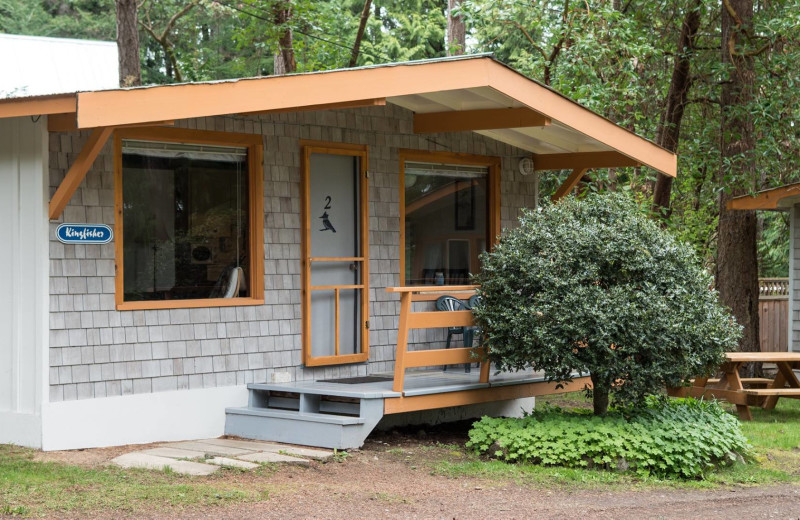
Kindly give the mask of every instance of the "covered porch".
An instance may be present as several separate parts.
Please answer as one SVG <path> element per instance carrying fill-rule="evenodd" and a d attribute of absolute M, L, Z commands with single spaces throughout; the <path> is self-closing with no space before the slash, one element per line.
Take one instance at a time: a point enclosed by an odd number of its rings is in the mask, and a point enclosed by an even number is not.
<path fill-rule="evenodd" d="M 341 449 L 360 447 L 366 438 L 386 416 L 434 410 L 459 408 L 465 413 L 457 418 L 472 418 L 486 413 L 503 414 L 503 405 L 519 408 L 525 401 L 519 401 L 537 396 L 583 390 L 591 386 L 589 375 L 574 373 L 571 381 L 558 383 L 547 380 L 543 373 L 530 370 L 515 372 L 492 372 L 479 338 L 475 347 L 409 349 L 409 332 L 414 329 L 469 328 L 481 335 L 470 309 L 441 312 L 414 309 L 414 304 L 430 302 L 444 295 L 465 300 L 476 293 L 478 286 L 388 287 L 386 291 L 400 294 L 401 302 L 394 372 L 378 372 L 362 377 L 281 383 L 252 383 L 248 385 L 250 397 L 247 407 L 226 409 L 226 434 L 264 440 L 301 443 L 306 445 Z M 461 365 L 470 366 L 477 361 L 481 367 L 479 371 L 461 370 Z"/>

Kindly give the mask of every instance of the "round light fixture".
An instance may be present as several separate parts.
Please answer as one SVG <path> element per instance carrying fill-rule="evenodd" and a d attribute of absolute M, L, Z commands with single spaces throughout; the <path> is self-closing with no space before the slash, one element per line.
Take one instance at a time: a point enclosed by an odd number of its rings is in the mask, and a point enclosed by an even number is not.
<path fill-rule="evenodd" d="M 528 157 L 524 157 L 519 160 L 518 167 L 519 171 L 523 176 L 527 176 L 534 173 L 534 163 L 532 158 Z"/>

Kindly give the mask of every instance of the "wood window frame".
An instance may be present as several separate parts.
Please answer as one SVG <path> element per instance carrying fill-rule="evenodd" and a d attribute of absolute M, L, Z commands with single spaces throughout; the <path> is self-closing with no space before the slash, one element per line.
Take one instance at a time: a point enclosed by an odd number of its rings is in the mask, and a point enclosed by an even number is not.
<path fill-rule="evenodd" d="M 315 153 L 351 156 L 360 158 L 361 234 L 362 282 L 361 319 L 368 322 L 370 318 L 369 277 L 369 193 L 368 162 L 369 155 L 367 145 L 307 140 L 300 140 L 301 160 L 301 275 L 302 297 L 302 332 L 301 336 L 303 365 L 311 367 L 339 365 L 366 362 L 369 358 L 369 328 L 362 325 L 361 352 L 356 354 L 325 356 L 312 356 L 310 340 L 311 334 L 310 312 L 311 308 L 311 290 L 309 289 L 311 281 L 311 224 L 309 203 L 310 195 L 310 156 Z"/>
<path fill-rule="evenodd" d="M 114 154 L 115 230 L 114 244 L 115 248 L 115 301 L 117 310 L 143 310 L 264 305 L 265 301 L 264 294 L 264 261 L 265 255 L 264 240 L 263 179 L 263 139 L 261 135 L 159 127 L 139 127 L 114 130 Z M 141 301 L 124 301 L 123 198 L 122 143 L 125 138 L 150 141 L 237 147 L 246 147 L 248 152 L 249 242 L 250 269 L 249 278 L 250 297 Z"/>
<path fill-rule="evenodd" d="M 406 236 L 405 225 L 406 217 L 405 190 L 405 162 L 425 162 L 488 167 L 487 191 L 488 207 L 488 227 L 487 248 L 491 250 L 498 239 L 501 229 L 501 216 L 500 183 L 501 161 L 500 157 L 440 151 L 428 151 L 408 149 L 400 149 L 398 153 L 399 167 L 399 207 L 400 229 L 399 245 L 400 251 L 399 258 L 400 272 L 399 276 L 400 286 L 407 286 L 405 275 L 406 270 L 405 247 Z"/>

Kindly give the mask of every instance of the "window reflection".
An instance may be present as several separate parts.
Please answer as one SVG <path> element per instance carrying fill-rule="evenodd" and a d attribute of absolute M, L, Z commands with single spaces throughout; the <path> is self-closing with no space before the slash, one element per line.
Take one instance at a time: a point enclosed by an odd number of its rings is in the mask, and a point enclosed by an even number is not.
<path fill-rule="evenodd" d="M 404 169 L 405 208 L 405 280 L 408 285 L 456 285 L 469 283 L 469 276 L 479 269 L 478 256 L 486 249 L 488 228 L 487 194 L 488 180 L 488 168 L 483 167 L 415 162 L 405 162 Z"/>
<path fill-rule="evenodd" d="M 124 301 L 133 301 L 249 297 L 249 232 L 247 148 L 123 140 L 122 162 Z"/>

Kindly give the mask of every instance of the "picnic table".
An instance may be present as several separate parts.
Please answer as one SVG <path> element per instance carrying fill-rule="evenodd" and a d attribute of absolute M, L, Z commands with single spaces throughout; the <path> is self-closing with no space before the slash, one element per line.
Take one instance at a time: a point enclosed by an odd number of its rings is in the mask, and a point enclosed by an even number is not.
<path fill-rule="evenodd" d="M 735 404 L 741 420 L 753 420 L 749 406 L 759 406 L 767 410 L 773 409 L 781 397 L 800 399 L 800 381 L 792 369 L 800 367 L 800 352 L 731 352 L 726 354 L 726 360 L 720 368 L 722 374 L 720 378 L 696 378 L 690 387 L 668 388 L 668 395 L 675 397 L 712 397 Z M 774 379 L 762 378 L 743 378 L 739 376 L 742 365 L 750 362 L 772 363 L 777 366 L 778 371 Z"/>

